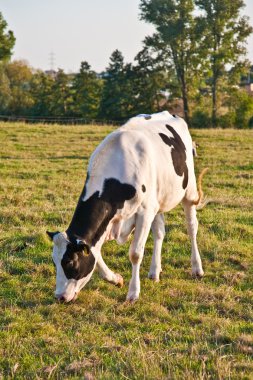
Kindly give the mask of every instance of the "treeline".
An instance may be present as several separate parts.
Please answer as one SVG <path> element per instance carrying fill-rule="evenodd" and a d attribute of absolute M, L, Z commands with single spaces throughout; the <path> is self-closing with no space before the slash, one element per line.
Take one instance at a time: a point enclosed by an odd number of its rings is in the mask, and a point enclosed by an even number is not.
<path fill-rule="evenodd" d="M 126 63 L 121 52 L 117 49 L 111 55 L 108 66 L 104 72 L 98 75 L 86 61 L 82 62 L 78 73 L 68 74 L 59 69 L 56 73 L 35 70 L 23 61 L 9 61 L 15 41 L 13 33 L 5 31 L 7 24 L 0 16 L 0 114 L 7 115 L 38 117 L 57 117 L 82 118 L 88 120 L 114 120 L 120 122 L 136 114 L 157 112 L 166 109 L 181 114 L 192 127 L 231 127 L 244 128 L 253 127 L 253 97 L 249 95 L 241 85 L 245 82 L 253 82 L 253 77 L 249 62 L 245 59 L 246 49 L 246 40 L 252 31 L 248 18 L 241 15 L 244 4 L 243 0 L 172 0 L 140 0 L 141 18 L 155 26 L 155 33 L 145 38 L 142 49 L 135 58 L 133 63 Z M 1 46 L 6 46 L 5 52 Z"/>
<path fill-rule="evenodd" d="M 117 50 L 112 53 L 107 71 L 99 75 L 93 71 L 87 62 L 82 62 L 78 74 L 67 74 L 62 70 L 45 72 L 33 69 L 26 63 L 22 61 L 17 61 L 2 63 L 0 67 L 0 115 L 8 115 L 39 117 L 61 117 L 93 119 L 122 121 L 136 114 L 145 112 L 155 112 L 166 107 L 167 100 L 162 91 L 168 81 L 166 77 L 167 73 L 158 66 L 151 65 L 137 59 L 136 65 L 125 64 L 122 54 Z"/>

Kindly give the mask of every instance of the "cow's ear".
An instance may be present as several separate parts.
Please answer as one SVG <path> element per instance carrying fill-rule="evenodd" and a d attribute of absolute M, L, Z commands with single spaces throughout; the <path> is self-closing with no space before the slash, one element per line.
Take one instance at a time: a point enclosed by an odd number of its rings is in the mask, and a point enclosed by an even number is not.
<path fill-rule="evenodd" d="M 55 232 L 52 232 L 46 231 L 47 234 L 52 241 L 53 241 L 54 237 L 58 234 L 59 234 L 59 231 Z"/>
<path fill-rule="evenodd" d="M 89 254 L 89 246 L 81 240 L 77 239 L 76 242 L 79 249 L 83 251 L 87 254 Z"/>
<path fill-rule="evenodd" d="M 82 249 L 86 248 L 87 246 L 82 240 L 76 239 L 76 243 L 79 248 Z"/>

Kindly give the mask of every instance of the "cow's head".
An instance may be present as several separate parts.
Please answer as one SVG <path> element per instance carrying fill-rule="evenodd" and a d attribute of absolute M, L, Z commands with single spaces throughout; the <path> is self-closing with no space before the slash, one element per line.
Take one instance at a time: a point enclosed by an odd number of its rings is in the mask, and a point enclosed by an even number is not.
<path fill-rule="evenodd" d="M 56 267 L 56 288 L 55 295 L 58 300 L 65 302 L 69 302 L 76 299 L 79 292 L 86 284 L 90 279 L 95 268 L 96 261 L 87 244 L 77 239 L 70 239 L 65 232 L 63 233 L 57 232 L 55 233 L 47 232 L 48 235 L 54 243 L 52 259 Z"/>

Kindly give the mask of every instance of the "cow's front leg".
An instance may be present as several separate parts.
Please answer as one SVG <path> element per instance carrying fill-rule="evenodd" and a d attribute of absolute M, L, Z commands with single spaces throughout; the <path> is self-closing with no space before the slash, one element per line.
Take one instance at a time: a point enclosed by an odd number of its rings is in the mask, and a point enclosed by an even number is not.
<path fill-rule="evenodd" d="M 191 203 L 190 201 L 184 200 L 183 203 L 185 213 L 186 217 L 188 234 L 189 234 L 191 241 L 191 256 L 192 274 L 193 276 L 202 277 L 204 274 L 202 267 L 202 264 L 200 255 L 198 249 L 196 235 L 197 237 L 198 226 L 198 222 L 196 214 L 196 206 Z"/>
<path fill-rule="evenodd" d="M 165 234 L 165 228 L 164 215 L 162 214 L 157 214 L 154 219 L 151 226 L 154 239 L 154 246 L 151 264 L 148 276 L 151 279 L 158 282 L 159 280 L 161 270 L 161 253 L 162 245 Z"/>
<path fill-rule="evenodd" d="M 99 273 L 103 279 L 117 286 L 122 287 L 124 282 L 123 283 L 123 278 L 121 275 L 110 270 L 104 261 L 102 257 L 101 252 L 98 256 L 97 262 L 97 266 Z"/>
<path fill-rule="evenodd" d="M 133 302 L 139 298 L 140 290 L 140 283 L 139 272 L 144 252 L 144 248 L 150 229 L 153 218 L 153 216 L 144 214 L 138 214 L 136 218 L 134 237 L 132 242 L 130 246 L 129 254 L 130 260 L 132 264 L 132 277 L 130 281 L 129 288 L 127 296 L 127 301 Z"/>

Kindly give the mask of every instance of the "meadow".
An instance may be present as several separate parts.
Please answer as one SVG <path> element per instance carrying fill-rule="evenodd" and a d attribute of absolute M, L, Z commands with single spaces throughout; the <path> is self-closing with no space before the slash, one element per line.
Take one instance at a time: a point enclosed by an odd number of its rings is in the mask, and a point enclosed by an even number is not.
<path fill-rule="evenodd" d="M 128 243 L 120 247 L 114 242 L 105 243 L 103 250 L 103 256 L 108 266 L 124 276 L 125 286 L 120 289 L 105 282 L 95 273 L 91 281 L 81 292 L 76 302 L 71 304 L 57 303 L 54 298 L 55 272 L 51 257 L 52 245 L 45 234 L 46 230 L 66 230 L 70 221 L 85 179 L 88 159 L 92 151 L 113 128 L 108 126 L 91 126 L 30 125 L 19 123 L 1 123 L 0 128 L 0 365 L 0 379 L 98 379 L 102 380 L 145 379 L 185 379 L 189 380 L 212 379 L 253 379 L 253 131 L 225 130 L 192 130 L 193 139 L 199 144 L 198 156 L 195 160 L 196 174 L 207 165 L 210 169 L 203 180 L 203 189 L 210 202 L 198 214 L 199 224 L 198 243 L 206 276 L 201 280 L 191 278 L 190 266 L 190 243 L 187 235 L 184 214 L 180 205 L 166 216 L 166 236 L 163 248 L 163 272 L 159 283 L 152 282 L 147 277 L 152 251 L 152 235 L 148 240 L 141 269 L 141 298 L 133 305 L 124 303 L 131 274 L 131 265 L 128 258 Z"/>

